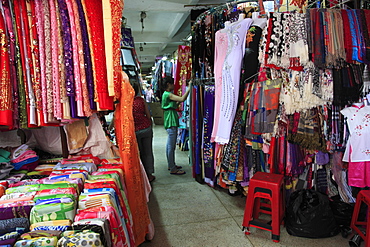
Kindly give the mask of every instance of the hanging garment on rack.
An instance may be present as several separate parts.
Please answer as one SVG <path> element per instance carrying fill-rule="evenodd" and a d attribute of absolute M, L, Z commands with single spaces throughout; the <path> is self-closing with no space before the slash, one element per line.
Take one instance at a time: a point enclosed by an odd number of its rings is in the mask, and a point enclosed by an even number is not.
<path fill-rule="evenodd" d="M 224 152 L 224 158 L 222 162 L 222 165 L 224 169 L 227 173 L 228 174 L 227 179 L 228 181 L 235 182 L 236 180 L 239 167 L 243 167 L 243 163 L 240 163 L 239 154 L 240 156 L 241 149 L 241 145 L 243 145 L 242 136 L 242 115 L 240 109 L 236 114 L 232 130 L 231 131 L 231 136 L 230 141 L 229 143 L 225 145 Z"/>
<path fill-rule="evenodd" d="M 85 9 L 85 13 L 89 19 L 90 31 L 90 40 L 94 40 L 91 42 L 93 51 L 95 77 L 98 100 L 100 109 L 109 110 L 113 110 L 113 97 L 109 95 L 108 90 L 107 75 L 107 71 L 105 55 L 105 48 L 101 45 L 104 44 L 104 28 L 102 4 L 98 2 L 85 0 L 84 3 Z"/>
<path fill-rule="evenodd" d="M 6 34 L 6 28 L 4 20 L 1 11 L 0 13 L 0 69 L 2 72 L 0 76 L 0 96 L 1 94 L 0 101 L 0 125 L 6 125 L 10 130 L 13 126 L 13 122 L 12 109 L 13 108 L 12 101 L 12 93 L 10 79 L 10 70 L 9 55 L 7 47 Z"/>
<path fill-rule="evenodd" d="M 175 82 L 174 94 L 177 95 L 182 96 L 186 89 L 187 84 L 186 83 L 191 77 L 191 70 L 192 70 L 190 61 L 191 57 L 191 49 L 189 46 L 185 46 L 179 45 L 178 48 L 178 57 L 176 69 Z M 179 107 L 179 111 L 183 109 L 183 107 Z"/>
<path fill-rule="evenodd" d="M 212 133 L 211 137 L 211 141 L 214 142 L 218 129 L 219 120 L 220 108 L 222 93 L 222 70 L 223 64 L 226 58 L 228 45 L 228 40 L 227 29 L 229 28 L 230 22 L 225 22 L 225 29 L 222 29 L 216 32 L 215 37 L 215 56 L 214 60 L 215 64 L 214 65 L 215 87 L 215 97 L 214 116 Z"/>
<path fill-rule="evenodd" d="M 211 143 L 211 133 L 213 126 L 214 103 L 214 99 L 215 87 L 206 85 L 204 91 L 204 109 L 203 132 L 203 141 L 202 145 L 203 147 L 204 173 L 205 182 L 213 186 L 213 182 L 215 174 L 214 165 L 214 143 Z"/>
<path fill-rule="evenodd" d="M 86 81 L 88 92 L 87 91 L 90 110 L 86 109 L 85 110 L 86 115 L 89 116 L 92 114 L 91 110 L 96 110 L 96 104 L 94 101 L 94 77 L 92 69 L 93 69 L 93 66 L 91 54 L 91 49 L 89 43 L 89 34 L 87 24 L 88 21 L 83 8 L 81 0 L 77 0 L 75 1 L 78 6 L 78 11 L 81 30 L 81 35 L 83 47 L 84 65 L 85 69 Z"/>
<path fill-rule="evenodd" d="M 239 91 L 240 77 L 241 65 L 245 50 L 245 39 L 247 31 L 252 23 L 252 19 L 243 19 L 232 24 L 228 30 L 228 49 L 224 64 L 223 63 L 222 80 L 222 92 L 220 114 L 219 122 L 222 123 L 222 128 L 219 124 L 215 140 L 216 142 L 223 143 L 228 143 L 230 138 L 230 134 L 237 107 Z"/>
<path fill-rule="evenodd" d="M 116 108 L 115 117 L 115 126 L 122 126 L 116 129 L 117 138 L 117 142 L 122 144 L 119 148 L 120 155 L 124 168 L 126 181 L 128 200 L 129 203 L 133 221 L 133 231 L 135 243 L 141 243 L 145 241 L 145 236 L 148 231 L 148 226 L 150 222 L 146 200 L 145 191 L 141 189 L 143 187 L 136 184 L 142 184 L 142 179 L 138 152 L 138 148 L 135 137 L 134 128 L 134 124 L 132 112 L 132 105 L 134 96 L 134 92 L 129 82 L 128 77 L 123 71 L 121 77 L 121 88 L 120 97 L 116 96 L 119 100 L 119 102 Z"/>
<path fill-rule="evenodd" d="M 199 175 L 202 174 L 203 161 L 202 160 L 202 149 L 201 151 L 202 144 L 202 140 L 203 132 L 202 134 L 203 127 L 202 129 L 203 123 L 203 99 L 202 94 L 203 90 L 202 86 L 194 86 L 195 91 L 193 95 L 195 95 L 196 99 L 194 103 L 195 117 L 195 121 L 193 126 L 194 132 L 195 130 L 194 155 L 194 168 L 195 174 Z"/>

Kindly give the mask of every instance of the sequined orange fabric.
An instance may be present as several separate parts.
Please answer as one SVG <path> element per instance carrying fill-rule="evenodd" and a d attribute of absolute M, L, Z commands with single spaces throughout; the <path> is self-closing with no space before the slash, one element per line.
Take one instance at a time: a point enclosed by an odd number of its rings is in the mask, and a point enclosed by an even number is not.
<path fill-rule="evenodd" d="M 148 226 L 150 222 L 149 215 L 141 172 L 140 166 L 140 162 L 137 143 L 134 130 L 134 123 L 132 109 L 134 95 L 134 91 L 129 82 L 128 76 L 123 71 L 118 77 L 117 73 L 117 79 L 121 81 L 121 90 L 119 101 L 116 107 L 115 114 L 115 121 L 117 141 L 118 145 L 122 164 L 124 168 L 128 199 L 133 220 L 133 229 L 135 241 L 135 245 L 137 246 L 145 241 L 145 236 L 148 231 Z"/>

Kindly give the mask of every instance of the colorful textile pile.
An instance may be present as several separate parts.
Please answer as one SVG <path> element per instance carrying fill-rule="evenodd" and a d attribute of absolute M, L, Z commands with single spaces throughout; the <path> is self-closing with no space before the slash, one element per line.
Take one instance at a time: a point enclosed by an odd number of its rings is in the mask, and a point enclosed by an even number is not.
<path fill-rule="evenodd" d="M 35 169 L 36 166 L 37 168 L 39 158 L 35 151 L 31 150 L 26 144 L 23 144 L 12 152 L 12 155 L 11 162 L 14 167 L 15 170 L 24 170 L 31 171 Z"/>
<path fill-rule="evenodd" d="M 128 204 L 123 170 L 121 163 L 111 164 L 106 160 L 103 165 L 99 159 L 90 155 L 78 156 L 62 160 L 56 165 L 40 165 L 40 168 L 49 168 L 49 175 L 30 175 L 23 173 L 18 173 L 0 182 L 5 193 L 0 197 L 0 245 L 19 246 L 87 246 L 103 247 L 120 246 L 135 246 L 135 240 L 133 236 L 131 211 Z"/>

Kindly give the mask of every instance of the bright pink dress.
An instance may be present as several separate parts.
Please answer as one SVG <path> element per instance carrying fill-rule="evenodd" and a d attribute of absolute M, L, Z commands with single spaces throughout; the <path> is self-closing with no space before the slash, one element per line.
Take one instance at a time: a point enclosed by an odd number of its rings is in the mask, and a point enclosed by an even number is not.
<path fill-rule="evenodd" d="M 211 136 L 211 142 L 214 142 L 217 133 L 219 120 L 220 109 L 222 90 L 222 70 L 223 66 L 227 53 L 228 43 L 227 26 L 225 26 L 225 29 L 220 30 L 216 32 L 215 37 L 215 60 L 214 65 L 215 87 L 215 98 L 214 115 L 213 128 Z"/>

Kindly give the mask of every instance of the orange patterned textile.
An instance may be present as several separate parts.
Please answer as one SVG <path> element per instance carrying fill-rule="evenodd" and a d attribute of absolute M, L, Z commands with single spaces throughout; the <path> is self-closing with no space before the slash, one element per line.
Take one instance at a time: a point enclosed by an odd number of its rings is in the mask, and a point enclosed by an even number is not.
<path fill-rule="evenodd" d="M 117 73 L 117 80 L 121 80 L 120 93 L 116 97 L 120 102 L 116 105 L 115 116 L 116 136 L 122 164 L 123 164 L 127 189 L 128 200 L 133 220 L 133 229 L 135 240 L 136 247 L 145 241 L 145 236 L 148 232 L 148 226 L 150 222 L 149 215 L 140 166 L 140 162 L 137 142 L 134 130 L 134 123 L 132 111 L 132 107 L 134 96 L 134 91 L 129 82 L 128 76 L 123 72 L 119 75 Z"/>

